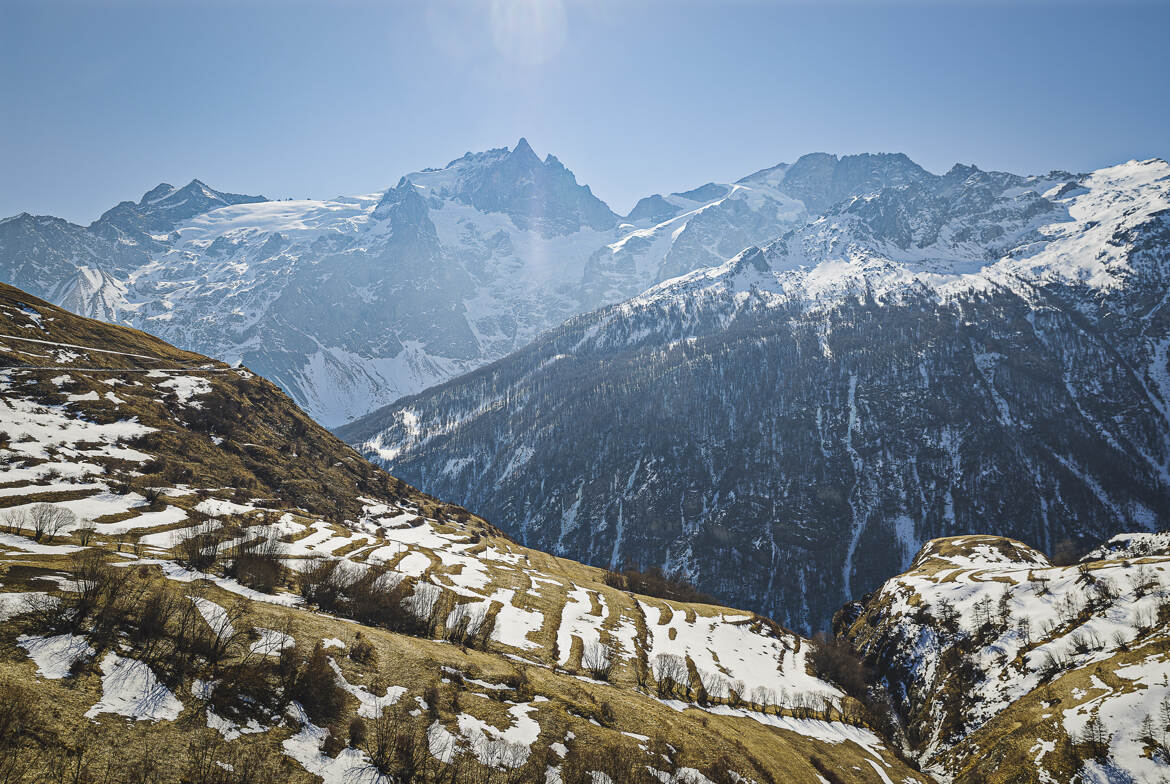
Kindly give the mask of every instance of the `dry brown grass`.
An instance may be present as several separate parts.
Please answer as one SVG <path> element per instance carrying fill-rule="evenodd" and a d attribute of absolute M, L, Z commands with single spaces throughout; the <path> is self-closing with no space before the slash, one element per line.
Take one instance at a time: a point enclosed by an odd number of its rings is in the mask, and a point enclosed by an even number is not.
<path fill-rule="evenodd" d="M 246 625 L 288 631 L 305 653 L 325 638 L 341 638 L 348 649 L 326 649 L 349 682 L 381 695 L 388 686 L 406 686 L 405 703 L 414 706 L 415 698 L 437 694 L 436 719 L 455 732 L 458 712 L 472 715 L 500 729 L 510 726 L 509 705 L 479 687 L 447 676 L 444 667 L 487 682 L 513 684 L 504 694 L 517 701 L 532 700 L 541 731 L 533 757 L 543 764 L 549 745 L 575 733 L 574 750 L 622 748 L 644 754 L 674 746 L 673 764 L 707 770 L 728 764 L 754 780 L 815 784 L 821 780 L 809 760 L 815 755 L 846 781 L 873 781 L 867 753 L 852 743 L 829 744 L 747 718 L 722 716 L 692 707 L 680 712 L 638 689 L 631 666 L 621 659 L 606 684 L 579 679 L 581 642 L 575 638 L 567 670 L 557 668 L 556 637 L 567 594 L 576 585 L 604 596 L 607 614 L 595 598 L 590 605 L 609 643 L 623 617 L 633 620 L 643 640 L 648 629 L 634 597 L 605 585 L 605 571 L 517 546 L 485 521 L 456 506 L 436 500 L 377 469 L 298 410 L 280 390 L 261 378 L 170 346 L 146 334 L 77 317 L 1 284 L 0 304 L 28 303 L 48 316 L 36 338 L 143 355 L 148 359 L 92 352 L 89 359 L 114 373 L 59 369 L 55 362 L 17 351 L 0 352 L 0 364 L 23 367 L 22 390 L 50 404 L 64 401 L 64 395 L 98 391 L 99 401 L 68 404 L 97 422 L 134 416 L 156 430 L 141 439 L 138 448 L 156 457 L 145 467 L 119 460 L 101 460 L 107 479 L 140 492 L 147 486 L 189 484 L 193 492 L 160 500 L 189 512 L 190 519 L 172 526 L 138 530 L 124 536 L 95 536 L 92 543 L 102 550 L 131 552 L 139 535 L 195 524 L 193 509 L 204 497 L 262 499 L 307 526 L 320 519 L 356 518 L 363 496 L 415 506 L 422 516 L 441 520 L 440 531 L 472 537 L 468 554 L 483 556 L 490 572 L 486 595 L 503 588 L 515 591 L 514 605 L 542 613 L 544 623 L 528 637 L 538 648 L 521 653 L 492 642 L 484 651 L 357 624 L 306 607 L 288 608 L 259 601 L 248 604 Z M 18 619 L 0 625 L 0 677 L 26 684 L 43 712 L 47 754 L 64 760 L 83 740 L 95 770 L 112 762 L 132 766 L 148 756 L 158 762 L 157 781 L 178 782 L 190 742 L 207 737 L 206 715 L 191 691 L 193 678 L 226 677 L 246 654 L 234 648 L 217 661 L 203 661 L 172 685 L 186 707 L 176 722 L 131 721 L 105 713 L 91 723 L 82 716 L 100 697 L 100 676 L 92 667 L 66 680 L 45 680 L 15 641 L 17 634 L 36 631 Z M 63 574 L 71 567 L 68 555 L 36 555 L 0 549 L 0 591 L 58 590 L 38 576 Z M 281 726 L 231 742 L 235 747 L 255 750 L 278 781 L 314 781 L 280 747 L 298 729 Z M 181 405 L 146 372 L 161 366 L 204 376 L 213 387 L 201 410 Z M 199 595 L 228 608 L 239 597 L 210 582 L 166 580 L 158 566 L 125 568 L 151 587 Z M 725 612 L 723 608 L 650 599 L 668 619 L 678 612 L 691 619 Z M 39 500 L 60 501 L 77 494 L 47 492 L 0 498 L 0 507 Z M 884 756 L 894 780 L 924 781 L 887 752 Z M 225 536 L 261 521 L 258 513 L 223 519 Z M 340 737 L 356 714 L 358 701 L 350 696 L 333 728 Z M 373 653 L 364 663 L 346 656 L 360 634 Z M 428 552 L 437 581 L 451 583 L 452 569 Z M 335 554 L 361 555 L 379 544 L 354 541 Z M 517 566 L 486 560 L 490 548 L 518 556 Z M 73 378 L 67 390 L 59 390 L 48 379 L 65 372 Z M 102 382 L 112 374 L 142 383 L 111 387 Z M 647 753 L 622 731 L 651 736 Z M 135 781 L 136 772 L 120 768 L 109 781 Z M 114 523 L 146 511 L 142 508 L 100 519 Z M 111 389 L 123 404 L 103 398 Z M 313 532 L 306 527 L 293 541 Z"/>

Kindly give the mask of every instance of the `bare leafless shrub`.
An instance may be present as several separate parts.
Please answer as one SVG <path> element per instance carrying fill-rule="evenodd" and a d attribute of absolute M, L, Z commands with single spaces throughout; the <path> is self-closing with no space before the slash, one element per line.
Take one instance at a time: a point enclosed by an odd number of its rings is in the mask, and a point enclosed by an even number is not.
<path fill-rule="evenodd" d="M 1088 563 L 1080 563 L 1076 565 L 1076 570 L 1078 574 L 1077 582 L 1087 585 L 1091 583 L 1093 579 Z"/>
<path fill-rule="evenodd" d="M 665 698 L 673 696 L 678 688 L 689 686 L 689 676 L 686 662 L 682 657 L 672 654 L 658 654 L 651 662 L 654 678 L 656 682 L 658 695 Z"/>
<path fill-rule="evenodd" d="M 697 680 L 695 684 L 695 698 L 698 703 L 705 706 L 711 701 L 718 701 L 726 697 L 727 681 L 720 673 L 696 668 Z"/>
<path fill-rule="evenodd" d="M 1067 660 L 1062 654 L 1055 652 L 1050 647 L 1044 649 L 1041 655 L 1038 665 L 1038 670 L 1042 680 L 1049 680 L 1067 667 Z"/>
<path fill-rule="evenodd" d="M 818 695 L 805 692 L 795 692 L 791 695 L 792 711 L 797 718 L 824 718 L 827 705 L 823 698 Z"/>
<path fill-rule="evenodd" d="M 440 587 L 431 583 L 420 583 L 415 583 L 413 592 L 407 598 L 403 600 L 402 604 L 415 618 L 429 630 L 433 631 L 439 603 L 443 593 Z"/>
<path fill-rule="evenodd" d="M 810 762 L 813 767 L 820 775 L 822 779 L 830 784 L 845 784 L 845 779 L 835 770 L 831 768 L 821 760 L 815 756 L 811 758 Z"/>
<path fill-rule="evenodd" d="M 97 550 L 88 549 L 73 553 L 70 557 L 68 570 L 72 592 L 62 599 L 62 603 L 69 603 L 71 611 L 71 625 L 76 628 L 89 617 L 95 619 L 95 625 L 103 626 L 107 632 L 118 622 L 119 600 L 130 585 L 125 572 L 108 563 L 103 554 Z"/>
<path fill-rule="evenodd" d="M 1115 583 L 1110 579 L 1106 577 L 1100 577 L 1095 580 L 1094 585 L 1095 602 L 1097 606 L 1102 608 L 1106 607 L 1117 599 L 1119 595 L 1119 591 Z"/>
<path fill-rule="evenodd" d="M 182 775 L 182 781 L 194 784 L 232 784 L 231 772 L 224 767 L 221 760 L 228 755 L 227 744 L 217 730 L 208 729 L 195 732 L 195 738 L 188 742 Z"/>
<path fill-rule="evenodd" d="M 1153 628 L 1155 620 L 1155 613 L 1153 609 L 1146 607 L 1140 607 L 1135 610 L 1134 615 L 1133 624 L 1136 632 L 1139 637 L 1148 632 Z"/>
<path fill-rule="evenodd" d="M 1160 626 L 1170 624 L 1170 596 L 1164 596 L 1160 598 L 1157 606 L 1155 612 L 1156 623 Z"/>
<path fill-rule="evenodd" d="M 246 647 L 251 640 L 252 627 L 248 619 L 250 612 L 250 602 L 242 597 L 224 606 L 204 603 L 203 608 L 211 608 L 201 612 L 206 623 L 206 629 L 200 651 L 210 664 L 217 666 L 240 649 Z M 210 602 L 209 600 L 192 597 L 192 601 Z"/>
<path fill-rule="evenodd" d="M 376 662 L 376 652 L 374 646 L 358 631 L 354 643 L 350 646 L 348 656 L 354 661 L 360 664 L 367 665 L 374 665 Z"/>
<path fill-rule="evenodd" d="M 728 687 L 727 700 L 729 705 L 733 707 L 738 707 L 746 697 L 745 689 L 745 685 L 743 681 L 738 679 L 734 679 L 728 683 Z"/>
<path fill-rule="evenodd" d="M 38 744 L 40 729 L 36 705 L 31 695 L 22 687 L 5 679 L 0 681 L 0 782 L 15 782 L 36 781 L 33 777 L 44 763 Z"/>
<path fill-rule="evenodd" d="M 714 598 L 701 592 L 679 574 L 669 574 L 654 565 L 643 572 L 631 565 L 627 565 L 620 573 L 613 570 L 607 571 L 603 579 L 609 586 L 635 593 L 676 601 L 699 603 L 714 603 Z"/>
<path fill-rule="evenodd" d="M 625 575 L 615 570 L 610 569 L 606 571 L 603 577 L 603 581 L 607 586 L 615 588 L 619 590 L 627 590 L 628 583 Z"/>
<path fill-rule="evenodd" d="M 29 526 L 29 521 L 27 511 L 22 509 L 13 509 L 5 512 L 3 516 L 4 526 L 8 532 L 19 535 L 23 533 Z"/>
<path fill-rule="evenodd" d="M 348 732 L 348 740 L 350 748 L 362 748 L 367 741 L 368 735 L 365 721 L 360 716 L 354 716 L 349 723 Z"/>
<path fill-rule="evenodd" d="M 321 609 L 331 612 L 339 610 L 345 598 L 345 590 L 353 585 L 356 577 L 341 561 L 319 558 L 311 561 L 308 569 L 301 574 L 298 582 L 301 595 L 307 600 L 318 605 Z"/>
<path fill-rule="evenodd" d="M 151 510 L 155 510 L 160 509 L 163 505 L 164 488 L 153 486 L 143 487 L 142 494 Z"/>
<path fill-rule="evenodd" d="M 759 710 L 766 712 L 769 705 L 777 705 L 777 699 L 776 692 L 772 689 L 762 685 L 758 685 L 752 689 L 751 698 L 751 702 L 758 707 Z"/>
<path fill-rule="evenodd" d="M 814 638 L 815 642 L 811 660 L 817 675 L 838 685 L 846 693 L 858 699 L 864 699 L 871 676 L 864 664 L 854 651 L 846 639 L 839 637 L 829 637 L 820 633 Z"/>
<path fill-rule="evenodd" d="M 72 602 L 63 601 L 57 596 L 41 593 L 35 593 L 25 598 L 22 609 L 32 626 L 41 631 L 61 632 L 72 628 L 76 610 Z"/>
<path fill-rule="evenodd" d="M 1071 593 L 1068 593 L 1055 603 L 1055 609 L 1060 619 L 1063 624 L 1070 624 L 1076 621 L 1083 609 L 1079 603 L 1078 598 Z"/>
<path fill-rule="evenodd" d="M 337 683 L 337 678 L 322 644 L 318 642 L 309 657 L 301 662 L 291 683 L 290 696 L 301 704 L 311 721 L 318 725 L 328 725 L 335 721 L 343 711 L 347 694 Z"/>
<path fill-rule="evenodd" d="M 88 547 L 92 538 L 96 531 L 96 525 L 92 520 L 84 519 L 78 525 L 75 530 L 76 535 L 79 543 L 82 547 Z"/>
<path fill-rule="evenodd" d="M 1147 595 L 1150 591 L 1155 590 L 1159 587 L 1159 582 L 1154 572 L 1145 564 L 1140 564 L 1137 568 L 1135 572 L 1130 578 L 1131 586 L 1135 597 L 1140 599 Z"/>
<path fill-rule="evenodd" d="M 179 561 L 189 568 L 199 571 L 207 571 L 218 561 L 222 542 L 222 538 L 218 530 L 218 524 L 209 518 L 195 525 L 195 529 L 179 541 L 176 545 Z"/>
<path fill-rule="evenodd" d="M 262 535 L 240 544 L 228 570 L 229 574 L 245 585 L 265 593 L 273 593 L 282 580 L 284 573 L 283 558 L 285 554 L 285 548 L 276 531 L 271 529 Z"/>
<path fill-rule="evenodd" d="M 473 753 L 486 767 L 500 770 L 513 771 L 521 767 L 529 756 L 529 750 L 527 746 L 506 741 L 502 739 L 492 738 L 481 734 L 472 739 L 470 743 Z"/>
<path fill-rule="evenodd" d="M 615 784 L 648 784 L 659 781 L 646 764 L 641 750 L 634 745 L 618 742 L 603 743 L 575 743 L 570 747 L 562 765 L 561 778 L 564 784 L 593 784 L 607 779 Z"/>
<path fill-rule="evenodd" d="M 1030 645 L 1032 640 L 1031 627 L 1031 622 L 1028 616 L 1025 615 L 1018 618 L 1016 625 L 1016 633 L 1018 637 L 1025 646 Z"/>
<path fill-rule="evenodd" d="M 616 717 L 611 702 L 604 701 L 599 704 L 597 715 L 597 720 L 602 726 L 611 727 L 615 726 L 616 722 Z"/>
<path fill-rule="evenodd" d="M 430 755 L 428 739 L 424 726 L 410 715 L 402 704 L 384 707 L 380 713 L 366 724 L 362 746 L 373 767 L 383 775 L 393 777 L 394 781 L 409 782 L 417 781 Z"/>
<path fill-rule="evenodd" d="M 472 644 L 485 621 L 487 613 L 487 607 L 482 604 L 475 604 L 469 603 L 456 606 L 447 617 L 445 637 L 450 642 L 466 647 Z"/>
<path fill-rule="evenodd" d="M 600 680 L 609 680 L 611 674 L 615 664 L 615 658 L 611 647 L 598 641 L 592 641 L 584 646 L 581 662 L 582 666 L 594 678 Z"/>
<path fill-rule="evenodd" d="M 504 678 L 503 683 L 509 687 L 512 691 L 514 699 L 521 701 L 529 701 L 533 696 L 534 692 L 526 669 L 522 667 Z"/>
<path fill-rule="evenodd" d="M 1098 635 L 1090 630 L 1084 629 L 1079 629 L 1070 634 L 1070 640 L 1073 646 L 1074 651 L 1078 654 L 1083 655 L 1093 651 L 1102 649 L 1104 645 Z"/>
<path fill-rule="evenodd" d="M 636 655 L 631 664 L 636 685 L 640 689 L 644 689 L 648 688 L 650 677 L 650 667 L 645 659 L 645 655 L 643 651 L 639 650 Z"/>

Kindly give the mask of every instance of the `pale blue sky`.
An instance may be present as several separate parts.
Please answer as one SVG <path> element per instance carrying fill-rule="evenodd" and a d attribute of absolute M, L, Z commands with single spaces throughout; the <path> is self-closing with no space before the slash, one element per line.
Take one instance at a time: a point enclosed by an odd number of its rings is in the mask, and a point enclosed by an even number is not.
<path fill-rule="evenodd" d="M 443 164 L 467 151 L 511 145 L 523 134 L 541 155 L 551 151 L 620 213 L 646 193 L 686 189 L 709 180 L 729 180 L 808 152 L 903 151 L 930 170 L 943 171 L 956 161 L 1012 171 L 1085 170 L 1135 157 L 1170 156 L 1170 2 L 929 3 L 639 2 L 632 0 L 446 0 L 437 3 L 177 2 L 19 2 L 0 0 L 0 216 L 31 210 L 87 223 L 118 200 L 136 198 L 160 180 L 182 185 L 195 176 L 220 189 L 285 197 L 324 197 L 385 189 L 410 170 Z"/>

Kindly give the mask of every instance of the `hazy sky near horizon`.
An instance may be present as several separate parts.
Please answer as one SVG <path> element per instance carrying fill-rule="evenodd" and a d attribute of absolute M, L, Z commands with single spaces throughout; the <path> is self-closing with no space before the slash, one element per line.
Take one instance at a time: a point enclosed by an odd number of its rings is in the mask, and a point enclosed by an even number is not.
<path fill-rule="evenodd" d="M 643 195 L 687 189 L 711 180 L 728 181 L 807 152 L 901 151 L 934 172 L 958 162 L 1027 173 L 1059 168 L 1082 171 L 1134 158 L 1170 157 L 1170 2 L 957 2 L 640 2 L 633 0 L 439 0 L 432 2 L 238 2 L 0 0 L 0 217 L 27 211 L 88 223 L 119 200 L 136 199 L 161 180 L 181 185 L 196 177 L 219 189 L 278 197 L 321 198 L 386 189 L 408 171 L 443 165 L 467 151 L 512 145 L 525 135 L 539 154 L 553 153 L 615 210 L 624 213 Z"/>

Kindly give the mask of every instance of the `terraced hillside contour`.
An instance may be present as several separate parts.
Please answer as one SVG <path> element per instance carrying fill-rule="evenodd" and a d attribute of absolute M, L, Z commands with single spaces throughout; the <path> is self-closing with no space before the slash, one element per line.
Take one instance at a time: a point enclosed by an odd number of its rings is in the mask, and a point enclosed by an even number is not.
<path fill-rule="evenodd" d="M 481 782 L 926 782 L 869 730 L 861 705 L 809 671 L 811 643 L 751 613 L 632 594 L 610 586 L 603 571 L 515 545 L 482 519 L 423 494 L 368 463 L 301 413 L 278 388 L 248 371 L 176 349 L 143 333 L 77 317 L 8 286 L 0 286 L 0 777 L 9 782 Z"/>
<path fill-rule="evenodd" d="M 855 646 L 890 687 L 908 731 L 909 740 L 924 769 L 955 784 L 993 783 L 1138 782 L 1153 784 L 1170 780 L 1170 534 L 1119 535 L 1072 566 L 1054 566 L 1045 555 L 1013 539 L 985 536 L 966 536 L 934 540 L 922 548 L 909 571 L 890 580 L 861 602 L 845 607 L 835 620 L 839 632 Z"/>

